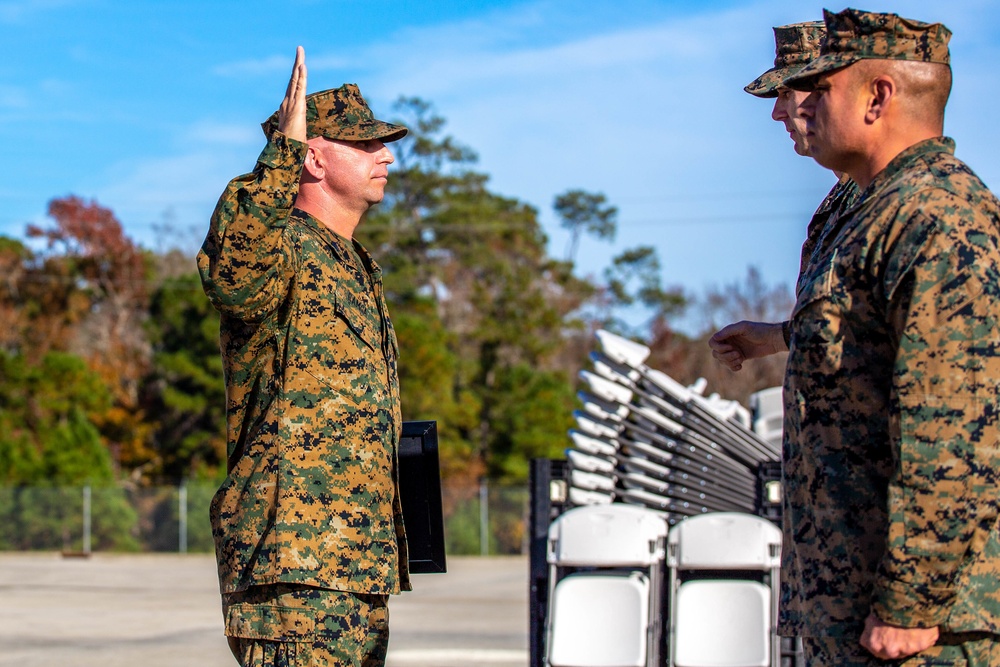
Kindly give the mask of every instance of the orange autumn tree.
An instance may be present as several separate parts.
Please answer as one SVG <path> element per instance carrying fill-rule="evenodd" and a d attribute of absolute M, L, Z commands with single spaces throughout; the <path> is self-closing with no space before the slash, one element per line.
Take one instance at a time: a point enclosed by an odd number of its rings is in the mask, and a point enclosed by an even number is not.
<path fill-rule="evenodd" d="M 142 324 L 148 310 L 147 263 L 143 251 L 127 236 L 113 212 L 97 203 L 72 195 L 50 201 L 48 212 L 54 223 L 50 228 L 28 225 L 27 236 L 46 240 L 46 250 L 39 254 L 42 262 L 36 267 L 46 300 L 59 302 L 44 304 L 33 316 L 32 331 L 48 332 L 44 347 L 67 351 L 81 356 L 108 385 L 114 398 L 112 407 L 94 418 L 114 457 L 127 469 L 140 468 L 154 457 L 146 445 L 150 427 L 141 411 L 139 400 L 140 381 L 148 371 L 151 355 Z"/>

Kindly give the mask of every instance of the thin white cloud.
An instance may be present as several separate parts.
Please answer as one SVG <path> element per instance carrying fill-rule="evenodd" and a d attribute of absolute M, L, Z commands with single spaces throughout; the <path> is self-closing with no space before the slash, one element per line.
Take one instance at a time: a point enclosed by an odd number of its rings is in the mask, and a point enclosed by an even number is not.
<path fill-rule="evenodd" d="M 102 171 L 97 177 L 95 186 L 83 194 L 114 210 L 129 234 L 148 248 L 155 242 L 155 226 L 168 216 L 178 229 L 207 229 L 208 220 L 215 203 L 229 179 L 253 168 L 254 155 L 242 155 L 245 151 L 231 151 L 213 150 L 163 157 L 153 157 L 133 162 L 121 163 Z"/>
<path fill-rule="evenodd" d="M 0 23 L 7 24 L 19 24 L 41 13 L 62 9 L 81 4 L 80 0 L 5 0 L 0 3 Z"/>
<path fill-rule="evenodd" d="M 215 145 L 238 146 L 250 146 L 260 142 L 263 136 L 260 129 L 241 123 L 224 123 L 211 120 L 202 120 L 179 132 L 179 137 L 184 143 L 193 142 Z"/>
<path fill-rule="evenodd" d="M 30 105 L 31 95 L 25 90 L 19 87 L 0 85 L 0 109 L 15 110 L 20 110 L 27 109 Z"/>
<path fill-rule="evenodd" d="M 212 68 L 212 73 L 221 77 L 244 78 L 253 78 L 273 75 L 279 73 L 290 73 L 295 54 L 287 55 L 274 55 L 259 59 L 251 59 L 218 65 Z M 314 57 L 307 53 L 307 64 L 310 72 L 346 69 L 352 67 L 352 60 L 334 55 L 321 55 Z"/>
<path fill-rule="evenodd" d="M 74 122 L 88 119 L 89 112 L 75 106 L 66 104 L 66 100 L 71 99 L 79 92 L 77 84 L 63 79 L 47 78 L 25 85 L 19 86 L 0 85 L 0 110 L 12 112 L 17 118 L 30 117 L 33 122 L 41 118 Z"/>
<path fill-rule="evenodd" d="M 261 59 L 251 59 L 218 65 L 212 68 L 212 73 L 218 76 L 227 77 L 253 77 L 265 75 L 270 75 L 283 70 L 290 70 L 289 58 L 274 55 Z"/>
<path fill-rule="evenodd" d="M 314 56 L 308 55 L 308 69 L 312 72 L 321 72 L 337 70 L 349 69 L 356 66 L 356 61 L 350 58 L 342 57 L 338 55 L 324 55 Z M 286 61 L 286 69 L 290 70 L 292 59 L 291 54 Z"/>

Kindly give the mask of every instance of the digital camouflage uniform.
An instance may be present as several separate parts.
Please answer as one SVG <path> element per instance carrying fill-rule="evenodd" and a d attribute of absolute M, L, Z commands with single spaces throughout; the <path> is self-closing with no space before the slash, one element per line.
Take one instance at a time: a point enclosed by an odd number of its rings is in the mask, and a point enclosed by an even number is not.
<path fill-rule="evenodd" d="M 379 267 L 361 245 L 339 236 L 311 215 L 293 208 L 307 145 L 278 133 L 274 116 L 263 125 L 269 139 L 252 172 L 231 181 L 217 204 L 198 262 L 205 292 L 222 315 L 221 340 L 227 390 L 228 476 L 211 503 L 211 515 L 228 636 L 246 639 L 279 640 L 282 659 L 324 650 L 324 644 L 350 645 L 350 629 L 342 625 L 369 607 L 373 623 L 385 626 L 385 595 L 409 589 L 406 545 L 398 488 L 397 445 L 401 429 L 396 338 L 387 311 Z M 375 120 L 354 85 L 308 96 L 308 135 L 352 140 L 401 138 L 406 129 Z M 261 650 L 243 641 L 239 650 L 248 659 Z"/>
<path fill-rule="evenodd" d="M 857 643 L 870 610 L 885 622 L 902 627 L 940 627 L 939 645 L 899 664 L 999 664 L 995 641 L 1000 629 L 1000 536 L 998 532 L 1000 318 L 1000 203 L 971 170 L 953 155 L 954 142 L 943 137 L 917 143 L 896 156 L 849 208 L 834 213 L 821 232 L 798 282 L 785 384 L 783 552 L 781 634 L 807 637 L 814 665 L 890 664 L 872 658 Z M 846 10 L 840 14 L 825 13 L 828 33 L 821 57 L 785 82 L 792 87 L 808 85 L 811 76 L 850 64 L 861 57 L 898 58 L 947 63 L 948 29 L 885 15 Z"/>
<path fill-rule="evenodd" d="M 831 220 L 835 220 L 837 215 L 849 208 L 856 202 L 859 194 L 858 185 L 845 174 L 835 184 L 813 215 L 808 225 L 806 239 L 803 243 L 800 256 L 800 267 L 799 276 L 805 273 L 810 263 L 817 244 Z"/>
<path fill-rule="evenodd" d="M 826 33 L 825 24 L 819 20 L 774 27 L 775 55 L 773 67 L 762 74 L 744 88 L 745 92 L 763 99 L 777 97 L 785 79 L 796 73 L 818 56 Z M 838 180 L 813 215 L 808 225 L 806 239 L 802 247 L 800 263 L 800 275 L 804 271 L 818 237 L 833 213 L 850 205 L 856 199 L 858 192 L 856 184 L 846 175 Z M 788 344 L 789 322 L 783 322 L 782 327 L 786 345 Z"/>

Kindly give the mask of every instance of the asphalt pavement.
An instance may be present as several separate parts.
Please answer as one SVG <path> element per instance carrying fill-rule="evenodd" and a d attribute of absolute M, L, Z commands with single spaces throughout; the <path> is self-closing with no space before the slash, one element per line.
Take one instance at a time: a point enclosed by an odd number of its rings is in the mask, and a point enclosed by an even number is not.
<path fill-rule="evenodd" d="M 189 667 L 232 667 L 236 665 L 224 638 L 214 558 L 210 555 L 150 554 L 135 555 L 95 554 L 88 558 L 64 557 L 58 553 L 0 553 L 0 667 Z M 387 667 L 525 667 L 528 663 L 528 565 L 526 557 L 450 557 L 447 574 L 414 576 L 414 591 L 390 599 L 390 643 Z"/>

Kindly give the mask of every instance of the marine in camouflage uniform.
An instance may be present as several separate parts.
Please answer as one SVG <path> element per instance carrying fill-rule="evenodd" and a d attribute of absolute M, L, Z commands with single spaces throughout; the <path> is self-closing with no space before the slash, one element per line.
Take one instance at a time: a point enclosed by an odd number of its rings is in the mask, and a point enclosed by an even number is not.
<path fill-rule="evenodd" d="M 744 91 L 761 99 L 775 99 L 772 117 L 776 121 L 783 122 L 793 138 L 795 151 L 800 155 L 808 155 L 808 141 L 804 134 L 804 122 L 799 115 L 796 102 L 803 96 L 783 85 L 784 80 L 797 72 L 819 55 L 821 42 L 825 34 L 825 25 L 820 20 L 773 27 L 775 43 L 775 57 L 773 66 L 744 87 Z M 788 346 L 789 322 L 775 324 L 744 321 L 727 326 L 715 334 L 710 341 L 715 356 L 735 370 L 740 370 L 743 361 L 787 350 Z M 833 213 L 850 205 L 856 199 L 858 192 L 856 184 L 846 175 L 838 175 L 838 180 L 816 210 L 809 222 L 800 260 L 800 276 L 805 270 L 817 240 Z"/>
<path fill-rule="evenodd" d="M 314 151 L 330 140 L 376 166 L 354 188 L 375 187 L 366 197 L 381 199 L 385 168 L 393 158 L 382 143 L 402 138 L 407 129 L 376 120 L 354 84 L 305 96 L 305 58 L 300 49 L 282 112 L 297 116 L 309 142 L 286 136 L 278 112 L 263 124 L 268 141 L 253 171 L 230 182 L 218 203 L 197 261 L 206 294 L 221 313 L 221 341 L 227 389 L 228 476 L 212 501 L 211 512 L 227 634 L 237 659 L 244 665 L 383 665 L 388 637 L 386 595 L 409 589 L 406 546 L 398 487 L 397 446 L 401 429 L 396 338 L 387 311 L 379 267 L 360 243 L 334 231 L 329 223 L 296 206 L 301 181 L 318 181 Z M 340 214 L 339 202 L 322 200 L 330 211 Z"/>
<path fill-rule="evenodd" d="M 867 650 L 906 665 L 1000 665 L 1000 536 L 998 530 L 1000 351 L 1000 203 L 973 172 L 954 156 L 954 141 L 931 133 L 893 155 L 884 168 L 872 160 L 849 172 L 864 188 L 857 202 L 828 221 L 798 282 L 785 384 L 783 549 L 781 634 L 804 636 L 809 665 L 884 665 Z M 851 74 L 837 74 L 861 60 L 925 62 L 950 85 L 947 27 L 847 9 L 839 14 L 824 13 L 828 33 L 820 57 L 784 83 L 792 88 L 818 89 L 805 104 L 815 157 L 831 169 L 855 154 L 857 137 L 843 137 L 855 108 L 835 106 L 831 100 Z M 857 84 L 867 95 L 876 90 L 882 116 L 863 131 L 882 123 L 898 136 L 913 129 L 905 123 L 914 107 L 901 106 L 907 93 L 900 85 L 890 100 L 865 80 Z"/>

